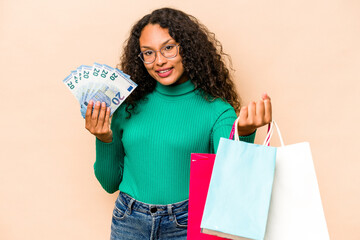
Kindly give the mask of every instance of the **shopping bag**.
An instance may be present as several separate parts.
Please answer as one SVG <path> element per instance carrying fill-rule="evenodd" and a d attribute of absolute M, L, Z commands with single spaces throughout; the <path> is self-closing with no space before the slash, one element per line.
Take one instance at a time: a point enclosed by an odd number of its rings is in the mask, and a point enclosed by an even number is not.
<path fill-rule="evenodd" d="M 329 236 L 322 205 L 316 175 L 314 167 L 309 143 L 305 142 L 285 146 L 280 131 L 275 122 L 273 122 L 269 135 L 269 141 L 275 125 L 282 146 L 277 148 L 276 167 L 271 201 L 265 238 L 267 240 L 328 240 Z"/>
<path fill-rule="evenodd" d="M 252 144 L 239 141 L 237 127 L 235 127 L 235 140 L 221 138 L 219 144 L 215 160 L 203 215 L 201 222 L 202 232 L 205 233 L 232 239 L 248 239 L 263 240 L 265 233 L 275 168 L 276 148 L 263 145 Z M 234 125 L 237 126 L 238 118 Z"/>
<path fill-rule="evenodd" d="M 201 233 L 200 223 L 202 217 L 206 199 L 207 194 L 215 158 L 216 154 L 200 154 L 195 153 L 191 154 L 190 175 L 189 203 L 188 210 L 188 219 L 187 240 L 218 240 L 225 239 L 219 237 Z"/>

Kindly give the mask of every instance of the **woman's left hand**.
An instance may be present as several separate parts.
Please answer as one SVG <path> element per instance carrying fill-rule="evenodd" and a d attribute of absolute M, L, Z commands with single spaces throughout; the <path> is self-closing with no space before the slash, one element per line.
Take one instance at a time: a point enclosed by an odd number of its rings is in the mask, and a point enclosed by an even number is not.
<path fill-rule="evenodd" d="M 252 102 L 247 106 L 241 108 L 239 116 L 238 126 L 238 130 L 239 136 L 244 136 L 252 134 L 256 129 L 269 123 L 272 121 L 272 113 L 271 100 L 269 96 L 265 93 L 264 93 L 261 100 L 257 102 Z"/>

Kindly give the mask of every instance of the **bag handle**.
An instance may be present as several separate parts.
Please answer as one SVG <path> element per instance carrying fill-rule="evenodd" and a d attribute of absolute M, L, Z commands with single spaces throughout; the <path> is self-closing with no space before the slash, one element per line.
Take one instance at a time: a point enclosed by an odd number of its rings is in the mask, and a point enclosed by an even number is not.
<path fill-rule="evenodd" d="M 270 145 L 270 141 L 273 134 L 273 130 L 275 125 L 280 141 L 282 147 L 284 147 L 285 146 L 283 140 L 280 130 L 276 122 L 273 120 L 270 124 L 269 122 L 269 127 L 267 135 L 263 144 L 264 145 L 270 146 L 268 145 Z"/>
<path fill-rule="evenodd" d="M 230 134 L 229 139 L 234 140 L 233 139 L 235 135 L 235 139 L 234 139 L 235 141 L 239 141 L 238 128 L 236 127 L 238 124 L 239 118 L 237 118 L 234 123 L 232 127 L 231 133 Z"/>
<path fill-rule="evenodd" d="M 281 146 L 284 146 L 284 143 L 278 126 L 275 121 L 272 121 L 268 126 L 268 130 L 267 135 L 264 141 L 263 145 L 269 146 L 270 145 L 270 141 L 273 134 L 273 126 L 275 125 L 276 127 L 279 138 L 280 138 Z M 238 129 L 237 127 L 239 119 L 240 118 L 237 118 L 234 123 L 232 127 L 232 129 L 229 138 L 230 139 L 232 140 L 234 137 L 235 135 L 235 141 L 239 141 Z"/>
<path fill-rule="evenodd" d="M 229 138 L 231 140 L 233 140 L 235 131 L 235 126 L 237 126 L 238 119 L 236 119 L 232 127 L 232 128 Z"/>

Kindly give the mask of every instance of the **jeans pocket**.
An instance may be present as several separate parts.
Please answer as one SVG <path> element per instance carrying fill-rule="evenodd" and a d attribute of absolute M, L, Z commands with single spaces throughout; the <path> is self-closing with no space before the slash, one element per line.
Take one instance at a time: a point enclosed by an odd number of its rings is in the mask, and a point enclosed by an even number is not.
<path fill-rule="evenodd" d="M 122 202 L 117 200 L 115 204 L 115 206 L 113 210 L 113 218 L 119 220 L 123 220 L 127 214 L 126 212 L 127 208 Z"/>
<path fill-rule="evenodd" d="M 188 211 L 180 211 L 182 212 L 177 212 L 179 213 L 174 214 L 174 221 L 177 227 L 186 228 L 187 228 L 188 224 Z"/>

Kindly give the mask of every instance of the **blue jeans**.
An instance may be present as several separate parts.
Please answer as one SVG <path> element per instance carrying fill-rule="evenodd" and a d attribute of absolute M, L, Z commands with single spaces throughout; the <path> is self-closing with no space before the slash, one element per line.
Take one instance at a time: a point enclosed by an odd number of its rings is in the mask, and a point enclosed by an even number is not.
<path fill-rule="evenodd" d="M 147 204 L 137 201 L 126 193 L 120 192 L 114 206 L 111 228 L 111 240 L 156 240 L 186 240 L 187 236 L 188 206 L 188 200 L 177 203 L 165 205 L 157 205 Z"/>

